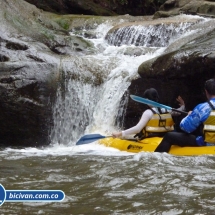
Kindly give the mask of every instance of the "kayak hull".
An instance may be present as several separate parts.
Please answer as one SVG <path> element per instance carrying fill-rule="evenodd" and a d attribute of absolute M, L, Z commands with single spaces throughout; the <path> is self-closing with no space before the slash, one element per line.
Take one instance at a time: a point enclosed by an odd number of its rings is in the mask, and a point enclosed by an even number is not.
<path fill-rule="evenodd" d="M 154 151 L 161 141 L 163 139 L 159 137 L 153 137 L 151 138 L 147 138 L 137 142 L 138 141 L 133 140 L 129 140 L 114 138 L 106 138 L 99 141 L 99 143 L 108 147 L 112 147 L 117 149 L 121 151 L 125 151 L 133 153 L 146 152 L 154 152 Z M 182 147 L 174 145 L 170 148 L 169 154 L 181 156 L 203 155 L 215 155 L 215 146 L 211 146 L 191 147 Z"/>

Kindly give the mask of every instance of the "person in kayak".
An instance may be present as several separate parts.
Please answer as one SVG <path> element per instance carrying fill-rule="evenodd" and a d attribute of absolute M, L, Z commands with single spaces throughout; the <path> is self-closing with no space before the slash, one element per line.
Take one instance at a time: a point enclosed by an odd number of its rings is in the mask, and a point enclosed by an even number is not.
<path fill-rule="evenodd" d="M 112 133 L 112 137 L 115 138 L 123 137 L 136 134 L 134 137 L 138 137 L 138 139 L 142 139 L 147 137 L 158 136 L 162 136 L 167 132 L 174 130 L 174 122 L 172 118 L 171 114 L 179 115 L 181 113 L 175 112 L 170 112 L 167 110 L 163 108 L 159 108 L 151 107 L 149 105 L 149 108 L 143 112 L 142 116 L 140 120 L 137 125 L 126 130 L 121 131 Z M 151 89 L 148 89 L 144 92 L 143 97 L 153 101 L 158 102 L 159 100 L 159 96 L 157 90 L 153 88 L 149 88 Z M 185 109 L 185 105 L 183 99 L 179 96 L 178 95 L 177 101 L 178 101 L 180 106 L 179 110 L 183 111 Z"/>
<path fill-rule="evenodd" d="M 206 81 L 204 86 L 207 102 L 202 103 L 197 105 L 192 111 L 190 111 L 186 117 L 181 120 L 180 127 L 185 132 L 172 132 L 166 133 L 163 139 L 154 152 L 169 152 L 172 145 L 177 145 L 182 147 L 185 146 L 198 146 L 215 145 L 215 88 L 215 78 Z M 201 128 L 201 135 L 196 135 L 191 133 L 198 129 Z"/>

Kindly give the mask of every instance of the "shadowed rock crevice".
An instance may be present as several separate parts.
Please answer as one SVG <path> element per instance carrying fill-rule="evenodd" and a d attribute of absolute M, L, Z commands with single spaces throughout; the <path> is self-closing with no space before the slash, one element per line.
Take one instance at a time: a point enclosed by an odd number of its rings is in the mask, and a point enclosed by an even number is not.
<path fill-rule="evenodd" d="M 24 51 L 28 49 L 28 45 L 27 47 L 26 45 L 13 42 L 8 42 L 6 43 L 6 47 L 7 49 L 16 50 L 23 50 Z"/>
<path fill-rule="evenodd" d="M 10 58 L 4 55 L 0 54 L 0 62 L 6 62 L 10 60 Z"/>
<path fill-rule="evenodd" d="M 29 54 L 31 55 L 25 55 L 29 58 L 32 59 L 37 62 L 46 62 L 44 60 L 36 56 Z"/>

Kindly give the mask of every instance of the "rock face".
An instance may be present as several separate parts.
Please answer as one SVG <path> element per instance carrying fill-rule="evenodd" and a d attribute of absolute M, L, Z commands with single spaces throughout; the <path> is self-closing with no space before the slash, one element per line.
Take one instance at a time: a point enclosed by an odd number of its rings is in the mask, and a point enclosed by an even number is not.
<path fill-rule="evenodd" d="M 52 114 L 51 107 L 54 102 L 58 76 L 58 68 L 56 64 L 29 62 L 7 62 L 1 63 L 0 82 L 0 93 L 1 107 L 0 118 L 2 123 L 1 126 L 0 136 L 1 144 L 10 145 L 19 145 L 34 146 L 45 145 L 49 143 L 49 129 L 52 124 Z"/>
<path fill-rule="evenodd" d="M 165 0 L 156 1 L 156 0 L 150 1 L 152 0 L 144 0 L 146 1 L 138 0 L 135 1 L 131 0 L 101 0 L 103 1 L 95 0 L 48 0 L 44 1 L 32 0 L 25 0 L 28 2 L 35 5 L 40 8 L 46 11 L 63 14 L 79 14 L 92 15 L 107 16 L 120 15 L 129 14 L 135 16 L 152 15 L 156 11 L 157 11 L 159 7 Z"/>
<path fill-rule="evenodd" d="M 153 15 L 154 13 L 154 18 L 166 17 L 178 15 L 182 13 L 187 14 L 209 16 L 215 17 L 215 0 L 208 1 L 204 0 L 173 0 L 147 1 L 135 0 L 137 1 L 129 0 L 113 0 L 115 1 L 107 0 L 100 1 L 96 0 L 48 0 L 44 1 L 30 0 L 25 0 L 28 2 L 35 5 L 43 10 L 63 14 L 75 14 L 96 15 L 105 16 L 120 15 L 129 14 L 135 16 Z"/>
<path fill-rule="evenodd" d="M 52 114 L 51 109 L 55 99 L 55 94 L 58 82 L 60 77 L 59 72 L 59 58 L 50 49 L 55 43 L 51 44 L 49 39 L 47 39 L 48 34 L 51 34 L 51 30 L 45 35 L 41 34 L 38 30 L 46 29 L 39 22 L 43 22 L 43 18 L 37 9 L 24 2 L 18 1 L 3 1 L 1 4 L 0 15 L 1 19 L 0 40 L 0 113 L 0 121 L 2 122 L 0 126 L 0 145 L 37 146 L 49 144 L 49 130 L 52 123 Z M 30 16 L 38 16 L 38 22 L 31 23 Z M 31 15 L 26 15 L 29 11 Z M 28 11 L 24 14 L 26 10 Z M 46 42 L 47 46 L 44 44 Z"/>
<path fill-rule="evenodd" d="M 167 17 L 181 14 L 182 13 L 186 14 L 199 15 L 214 17 L 215 15 L 215 2 L 212 0 L 213 1 L 199 0 L 167 0 L 154 15 L 154 18 Z"/>
<path fill-rule="evenodd" d="M 20 0 L 5 0 L 1 2 L 0 13 L 1 24 L 0 33 L 0 119 L 2 123 L 0 125 L 0 145 L 11 146 L 42 146 L 50 144 L 51 129 L 53 125 L 53 106 L 55 103 L 58 86 L 64 86 L 63 68 L 62 63 L 65 57 L 70 61 L 78 55 L 82 55 L 90 50 L 92 44 L 77 36 L 71 36 L 67 31 L 71 25 L 80 30 L 84 21 L 88 27 L 95 24 L 95 19 L 87 20 L 90 18 L 82 16 L 76 19 L 73 15 L 64 17 L 42 11 L 27 2 Z M 104 21 L 100 18 L 100 22 Z"/>
<path fill-rule="evenodd" d="M 28 2 L 35 5 L 39 8 L 43 9 L 43 10 L 57 13 L 66 14 L 78 14 L 97 15 L 117 15 L 109 6 L 109 2 L 104 0 L 102 4 L 98 3 L 100 2 L 89 0 L 78 0 L 80 1 L 74 0 L 49 0 L 43 1 L 31 0 L 27 0 L 27 2 Z"/>

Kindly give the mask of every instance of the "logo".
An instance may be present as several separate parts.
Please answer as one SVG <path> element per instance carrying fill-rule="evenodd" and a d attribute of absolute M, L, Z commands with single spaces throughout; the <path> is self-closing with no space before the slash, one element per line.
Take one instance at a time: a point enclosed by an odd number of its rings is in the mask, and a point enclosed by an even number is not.
<path fill-rule="evenodd" d="M 0 183 L 0 206 L 5 202 L 59 202 L 64 200 L 65 195 L 63 191 L 59 190 L 5 190 L 5 189 Z"/>
<path fill-rule="evenodd" d="M 160 119 L 159 122 L 159 127 L 165 127 L 166 125 L 166 120 L 164 119 Z"/>
<path fill-rule="evenodd" d="M 144 147 L 136 145 L 134 145 L 130 144 L 127 148 L 129 150 L 133 150 L 131 149 L 136 150 L 140 150 Z"/>
<path fill-rule="evenodd" d="M 6 192 L 3 186 L 0 184 L 0 206 L 3 204 L 6 198 Z"/>

